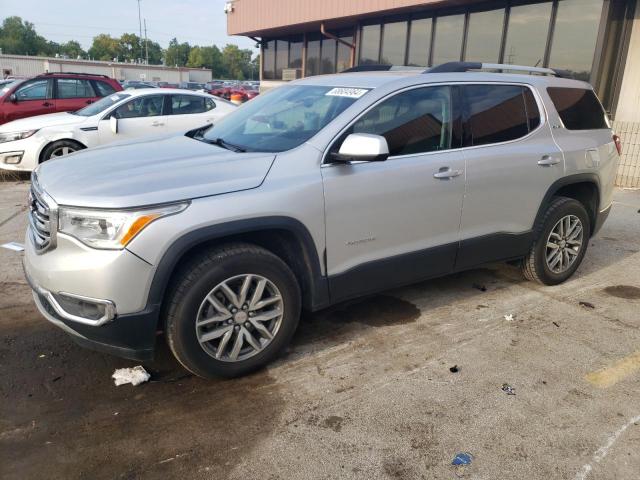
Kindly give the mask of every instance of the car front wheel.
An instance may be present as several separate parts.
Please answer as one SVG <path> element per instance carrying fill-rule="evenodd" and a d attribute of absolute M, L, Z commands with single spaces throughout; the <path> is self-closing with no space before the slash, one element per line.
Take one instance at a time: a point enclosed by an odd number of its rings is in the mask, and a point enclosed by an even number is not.
<path fill-rule="evenodd" d="M 300 314 L 300 291 L 295 276 L 282 260 L 265 249 L 248 244 L 237 244 L 215 249 L 192 260 L 180 273 L 173 285 L 166 317 L 166 333 L 168 343 L 174 355 L 183 366 L 196 375 L 207 378 L 220 376 L 231 377 L 242 375 L 261 367 L 268 363 L 284 350 L 296 329 Z"/>

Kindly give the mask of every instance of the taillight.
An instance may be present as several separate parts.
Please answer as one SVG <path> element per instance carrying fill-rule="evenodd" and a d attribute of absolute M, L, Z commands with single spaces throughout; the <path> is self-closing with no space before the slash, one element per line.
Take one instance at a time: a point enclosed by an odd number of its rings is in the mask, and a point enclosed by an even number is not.
<path fill-rule="evenodd" d="M 614 134 L 612 138 L 617 150 L 619 156 L 623 155 L 622 154 L 622 145 L 620 137 L 618 135 Z"/>

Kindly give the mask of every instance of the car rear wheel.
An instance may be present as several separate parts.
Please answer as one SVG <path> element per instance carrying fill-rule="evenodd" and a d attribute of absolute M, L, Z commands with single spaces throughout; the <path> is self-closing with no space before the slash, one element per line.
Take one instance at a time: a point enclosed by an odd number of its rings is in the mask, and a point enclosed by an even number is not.
<path fill-rule="evenodd" d="M 179 274 L 171 289 L 166 318 L 166 335 L 169 346 L 177 360 L 192 373 L 205 378 L 240 376 L 263 366 L 280 354 L 288 344 L 298 324 L 300 313 L 300 290 L 295 277 L 289 268 L 281 259 L 265 249 L 247 244 L 237 244 L 215 249 L 192 260 Z"/>
<path fill-rule="evenodd" d="M 547 285 L 555 285 L 563 282 L 573 275 L 582 261 L 587 249 L 591 229 L 590 220 L 586 210 L 582 204 L 576 200 L 564 197 L 556 197 L 548 208 L 538 225 L 535 242 L 523 262 L 523 274 L 527 279 Z"/>
<path fill-rule="evenodd" d="M 45 148 L 42 154 L 42 161 L 44 161 L 64 156 L 74 152 L 86 148 L 77 142 L 69 140 L 61 140 L 52 143 Z"/>

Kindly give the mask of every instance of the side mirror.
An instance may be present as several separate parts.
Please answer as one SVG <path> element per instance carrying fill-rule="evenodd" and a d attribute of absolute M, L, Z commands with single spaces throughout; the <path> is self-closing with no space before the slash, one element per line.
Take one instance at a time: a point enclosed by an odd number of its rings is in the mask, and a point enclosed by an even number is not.
<path fill-rule="evenodd" d="M 112 115 L 109 120 L 110 126 L 110 128 L 113 134 L 117 134 L 118 132 L 118 120 L 116 116 L 114 115 Z"/>
<path fill-rule="evenodd" d="M 347 136 L 343 142 L 338 153 L 331 154 L 331 160 L 336 163 L 347 163 L 355 161 L 385 161 L 389 156 L 389 151 L 387 141 L 383 136 L 371 134 L 359 133 L 355 133 Z"/>
<path fill-rule="evenodd" d="M 16 94 L 12 94 L 9 96 L 9 100 L 13 103 L 17 103 L 18 102 L 18 98 L 17 98 Z"/>

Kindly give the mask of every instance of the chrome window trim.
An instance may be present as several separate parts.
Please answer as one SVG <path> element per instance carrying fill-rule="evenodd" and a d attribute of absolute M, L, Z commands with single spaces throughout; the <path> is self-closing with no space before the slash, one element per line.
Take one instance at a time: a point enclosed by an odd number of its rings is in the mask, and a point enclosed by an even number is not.
<path fill-rule="evenodd" d="M 528 88 L 534 96 L 540 115 L 540 125 L 525 136 L 503 142 L 472 146 L 452 148 L 445 150 L 433 151 L 394 156 L 390 156 L 386 161 L 427 155 L 440 154 L 455 151 L 462 151 L 474 149 L 506 145 L 524 140 L 535 134 L 548 123 L 548 113 L 545 105 L 539 93 L 531 84 L 521 82 L 503 81 L 460 81 L 458 82 L 445 82 L 429 83 L 409 86 L 392 92 L 379 99 L 364 110 L 353 119 L 330 141 L 323 154 L 321 164 L 321 168 L 333 167 L 337 165 L 345 165 L 342 163 L 332 163 L 326 162 L 330 149 L 341 135 L 351 127 L 354 123 L 376 106 L 391 97 L 409 90 L 434 86 L 475 85 L 505 85 L 520 86 Z M 346 164 L 353 165 L 364 163 L 376 163 L 364 160 L 362 161 L 353 161 Z"/>

